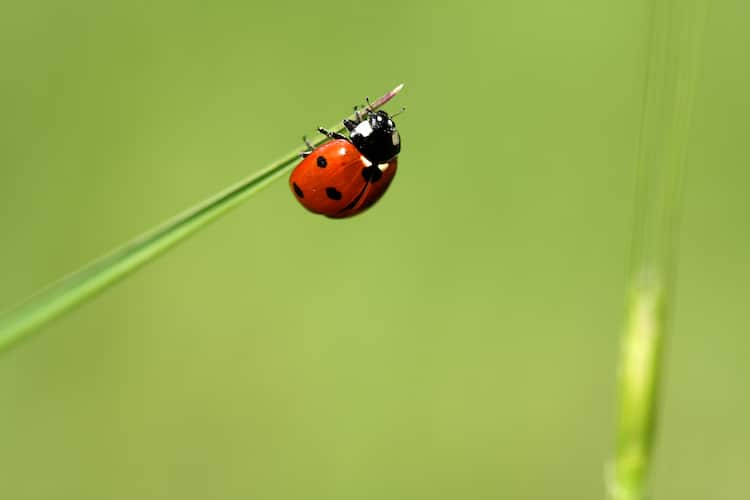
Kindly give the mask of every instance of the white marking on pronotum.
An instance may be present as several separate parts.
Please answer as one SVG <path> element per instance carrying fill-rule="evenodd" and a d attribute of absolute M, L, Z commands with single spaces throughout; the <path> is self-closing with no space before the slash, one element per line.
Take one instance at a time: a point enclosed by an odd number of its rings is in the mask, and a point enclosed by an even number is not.
<path fill-rule="evenodd" d="M 368 121 L 363 121 L 355 127 L 353 132 L 360 135 L 364 137 L 368 137 L 373 131 L 372 127 Z"/>
<path fill-rule="evenodd" d="M 388 163 L 382 163 L 384 164 L 379 164 L 378 167 L 381 172 L 383 172 L 388 168 L 390 164 Z"/>
<path fill-rule="evenodd" d="M 373 164 L 363 156 L 360 156 L 361 160 L 365 166 L 365 167 L 369 167 Z"/>
<path fill-rule="evenodd" d="M 398 132 L 393 132 L 392 137 L 392 142 L 394 146 L 398 145 L 400 142 L 400 137 Z"/>

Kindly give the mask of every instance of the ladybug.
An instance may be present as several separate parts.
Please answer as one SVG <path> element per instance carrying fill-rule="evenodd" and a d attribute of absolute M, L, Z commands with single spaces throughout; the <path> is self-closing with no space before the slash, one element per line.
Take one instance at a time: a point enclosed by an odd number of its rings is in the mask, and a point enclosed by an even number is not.
<path fill-rule="evenodd" d="M 322 128 L 317 129 L 331 140 L 314 149 L 305 139 L 308 149 L 301 153 L 302 161 L 296 166 L 289 179 L 289 185 L 296 199 L 309 211 L 332 218 L 345 218 L 361 213 L 379 200 L 387 190 L 396 173 L 397 167 L 397 157 L 401 148 L 401 139 L 392 117 L 384 111 L 373 111 L 368 104 L 363 116 L 355 109 L 356 121 L 345 119 L 343 123 L 350 137 Z"/>

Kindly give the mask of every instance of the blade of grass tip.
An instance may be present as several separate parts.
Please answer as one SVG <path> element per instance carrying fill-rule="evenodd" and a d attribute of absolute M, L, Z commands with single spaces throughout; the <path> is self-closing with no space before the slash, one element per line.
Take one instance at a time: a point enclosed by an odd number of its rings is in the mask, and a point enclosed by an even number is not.
<path fill-rule="evenodd" d="M 692 105 L 700 58 L 703 32 L 708 14 L 709 0 L 653 0 L 651 4 L 648 53 L 637 170 L 636 198 L 628 302 L 618 372 L 619 394 L 616 452 L 608 480 L 608 496 L 613 500 L 640 500 L 645 498 L 655 439 L 664 339 L 673 302 L 678 244 L 678 229 Z"/>
<path fill-rule="evenodd" d="M 6 349 L 50 321 L 126 276 L 168 249 L 183 240 L 286 173 L 299 159 L 300 148 L 287 154 L 267 167 L 193 207 L 163 224 L 44 289 L 20 305 L 0 315 L 0 352 Z M 376 109 L 384 105 L 403 89 L 402 84 L 371 103 L 370 108 Z M 328 129 L 343 131 L 343 125 L 339 123 Z M 312 143 L 316 146 L 322 144 L 327 138 L 321 137 Z"/>

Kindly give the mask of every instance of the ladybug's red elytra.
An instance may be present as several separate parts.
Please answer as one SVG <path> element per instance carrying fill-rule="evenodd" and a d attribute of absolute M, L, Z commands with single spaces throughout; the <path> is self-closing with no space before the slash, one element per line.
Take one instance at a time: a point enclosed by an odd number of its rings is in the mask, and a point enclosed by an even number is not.
<path fill-rule="evenodd" d="M 350 137 L 321 128 L 317 129 L 331 140 L 314 149 L 308 143 L 308 149 L 301 154 L 303 160 L 296 166 L 289 179 L 290 188 L 298 201 L 308 210 L 332 218 L 344 218 L 358 214 L 370 207 L 382 197 L 396 174 L 397 158 L 401 148 L 401 139 L 391 116 L 384 111 L 372 111 L 368 105 L 363 116 L 356 112 L 356 121 L 345 119 L 343 123 Z"/>

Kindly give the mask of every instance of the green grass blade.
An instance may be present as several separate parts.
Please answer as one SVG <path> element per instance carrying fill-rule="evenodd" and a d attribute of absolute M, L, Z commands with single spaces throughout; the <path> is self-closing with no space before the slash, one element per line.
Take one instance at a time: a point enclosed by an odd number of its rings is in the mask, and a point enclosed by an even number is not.
<path fill-rule="evenodd" d="M 688 138 L 695 83 L 700 60 L 703 30 L 706 22 L 709 0 L 653 0 L 650 21 L 648 54 L 637 171 L 636 205 L 630 275 L 630 288 L 619 370 L 619 404 L 616 451 L 609 487 L 609 497 L 614 500 L 640 500 L 646 497 L 648 476 L 651 466 L 658 410 L 664 338 L 672 305 L 677 256 L 678 231 Z"/>
<path fill-rule="evenodd" d="M 0 315 L 0 352 L 50 321 L 131 273 L 157 256 L 194 233 L 286 173 L 299 159 L 299 147 L 261 171 L 241 181 L 156 228 L 43 290 L 21 305 Z M 375 109 L 385 104 L 402 89 L 404 85 L 400 85 L 371 104 L 371 108 Z M 340 123 L 328 129 L 339 131 L 343 128 Z M 325 136 L 312 143 L 318 145 L 325 141 Z"/>

